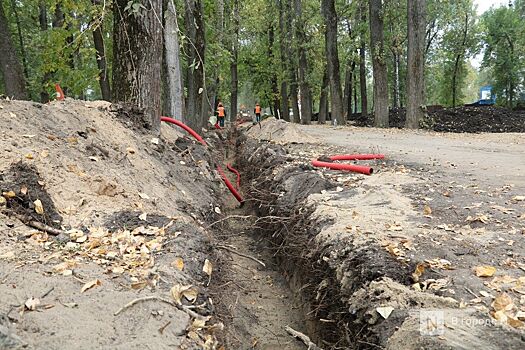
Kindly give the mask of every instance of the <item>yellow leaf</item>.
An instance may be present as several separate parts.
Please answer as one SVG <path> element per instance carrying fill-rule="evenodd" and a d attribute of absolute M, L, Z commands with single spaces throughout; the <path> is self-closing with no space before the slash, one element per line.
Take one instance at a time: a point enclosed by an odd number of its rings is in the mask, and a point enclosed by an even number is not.
<path fill-rule="evenodd" d="M 428 264 L 424 263 L 418 263 L 414 272 L 412 275 L 414 282 L 418 282 L 419 280 L 419 279 L 425 271 L 425 269 Z"/>
<path fill-rule="evenodd" d="M 514 307 L 512 299 L 507 293 L 501 293 L 501 294 L 497 296 L 494 300 L 491 305 L 494 309 L 496 312 L 501 311 L 508 311 L 512 309 Z"/>
<path fill-rule="evenodd" d="M 204 272 L 209 276 L 211 276 L 213 268 L 213 266 L 211 262 L 207 259 L 206 258 L 203 268 L 203 272 Z"/>
<path fill-rule="evenodd" d="M 49 153 L 49 151 L 48 150 L 44 150 L 40 153 L 40 157 L 43 158 L 44 158 L 48 157 Z"/>
<path fill-rule="evenodd" d="M 83 293 L 88 290 L 96 286 L 100 286 L 101 285 L 101 281 L 99 279 L 95 279 L 95 280 L 90 281 L 85 284 L 84 285 L 81 290 L 81 293 Z"/>
<path fill-rule="evenodd" d="M 182 258 L 178 257 L 172 262 L 171 266 L 175 267 L 180 271 L 182 271 L 184 267 L 184 262 Z"/>
<path fill-rule="evenodd" d="M 196 288 L 195 288 L 191 285 L 183 286 L 179 284 L 178 284 L 173 287 L 172 287 L 170 291 L 173 298 L 178 305 L 182 304 L 181 300 L 184 296 L 188 301 L 192 302 L 196 301 L 198 294 L 198 292 Z"/>
<path fill-rule="evenodd" d="M 33 202 L 35 207 L 35 212 L 40 215 L 42 215 L 44 214 L 44 210 L 42 202 L 38 199 Z"/>
<path fill-rule="evenodd" d="M 13 191 L 6 191 L 8 192 L 3 192 L 3 197 L 7 198 L 9 198 L 7 199 L 16 197 L 16 193 Z"/>
<path fill-rule="evenodd" d="M 424 215 L 431 215 L 432 213 L 432 208 L 431 210 L 430 206 L 426 205 L 424 207 L 423 213 L 424 211 Z"/>
<path fill-rule="evenodd" d="M 7 200 L 2 196 L 0 196 L 0 207 L 5 206 L 7 202 Z"/>
<path fill-rule="evenodd" d="M 34 156 L 30 153 L 29 153 L 25 155 L 25 158 L 30 160 L 34 159 Z"/>
<path fill-rule="evenodd" d="M 23 187 L 22 185 L 20 192 L 24 195 L 26 195 L 28 191 L 28 188 L 24 185 Z"/>
<path fill-rule="evenodd" d="M 474 268 L 477 277 L 492 277 L 496 271 L 496 268 L 491 266 L 478 266 Z"/>

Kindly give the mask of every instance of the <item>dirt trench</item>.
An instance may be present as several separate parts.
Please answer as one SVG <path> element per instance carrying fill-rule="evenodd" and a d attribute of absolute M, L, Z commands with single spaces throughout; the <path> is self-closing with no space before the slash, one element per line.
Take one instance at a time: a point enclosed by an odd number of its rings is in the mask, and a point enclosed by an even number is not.
<path fill-rule="evenodd" d="M 330 247 L 317 247 L 314 238 L 324 225 L 331 222 L 313 221 L 310 216 L 315 208 L 306 206 L 305 199 L 311 194 L 334 188 L 336 184 L 311 173 L 304 173 L 302 167 L 292 167 L 286 175 L 269 184 L 266 175 L 279 165 L 290 160 L 282 148 L 267 145 L 268 156 L 257 154 L 258 142 L 246 139 L 241 133 L 234 131 L 229 137 L 225 152 L 226 162 L 230 161 L 242 174 L 241 190 L 245 197 L 245 204 L 241 206 L 232 198 L 226 202 L 223 219 L 213 223 L 216 238 L 223 243 L 217 247 L 230 253 L 230 261 L 222 264 L 221 281 L 216 289 L 218 317 L 226 322 L 226 332 L 224 342 L 227 348 L 246 349 L 304 349 L 309 347 L 286 331 L 287 326 L 302 333 L 322 349 L 369 348 L 379 341 L 371 335 L 360 322 L 357 327 L 351 324 L 357 319 L 342 302 L 335 273 L 323 256 Z M 372 250 L 355 255 L 351 263 L 361 273 L 355 273 L 354 288 L 384 275 L 406 282 L 407 271 L 390 264 L 390 259 L 381 252 Z M 286 194 L 283 201 L 282 193 L 277 190 L 285 190 Z M 377 263 L 367 264 L 372 257 Z"/>

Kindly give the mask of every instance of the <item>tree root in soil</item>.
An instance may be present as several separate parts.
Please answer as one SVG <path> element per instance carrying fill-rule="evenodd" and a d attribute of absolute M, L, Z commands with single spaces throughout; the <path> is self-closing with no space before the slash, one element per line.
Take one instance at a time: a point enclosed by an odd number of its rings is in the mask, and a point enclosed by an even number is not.
<path fill-rule="evenodd" d="M 141 302 L 153 300 L 162 302 L 170 305 L 177 308 L 182 311 L 186 312 L 191 318 L 202 320 L 207 318 L 199 314 L 192 310 L 190 306 L 183 305 L 179 305 L 173 301 L 159 296 L 152 295 L 135 299 L 126 304 L 114 313 L 114 316 L 117 316 L 124 311 L 129 308 Z"/>
<path fill-rule="evenodd" d="M 308 348 L 308 350 L 322 350 L 322 348 L 318 347 L 316 344 L 311 341 L 309 337 L 302 333 L 297 331 L 292 328 L 286 325 L 285 329 L 290 335 L 302 341 Z"/>

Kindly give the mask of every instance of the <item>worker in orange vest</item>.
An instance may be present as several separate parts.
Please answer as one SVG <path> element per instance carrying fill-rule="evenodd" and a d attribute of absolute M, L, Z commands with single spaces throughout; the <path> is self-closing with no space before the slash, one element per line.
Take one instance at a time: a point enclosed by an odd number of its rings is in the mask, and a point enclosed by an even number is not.
<path fill-rule="evenodd" d="M 261 119 L 261 108 L 259 104 L 260 103 L 256 103 L 254 111 L 256 118 L 256 122 L 259 123 Z"/>
<path fill-rule="evenodd" d="M 220 102 L 219 102 L 217 110 L 218 121 L 218 125 L 221 127 L 224 127 L 225 115 L 225 109 L 222 103 Z"/>

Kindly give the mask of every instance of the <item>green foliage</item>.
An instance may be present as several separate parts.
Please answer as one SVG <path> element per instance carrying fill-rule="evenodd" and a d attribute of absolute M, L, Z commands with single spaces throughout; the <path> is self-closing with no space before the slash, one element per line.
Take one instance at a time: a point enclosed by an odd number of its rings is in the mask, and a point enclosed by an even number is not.
<path fill-rule="evenodd" d="M 485 53 L 482 65 L 491 71 L 493 78 L 493 85 L 497 98 L 498 103 L 511 107 L 515 105 L 517 97 L 523 89 L 525 69 L 525 21 L 522 1 L 517 1 L 515 7 L 501 7 L 496 9 L 492 9 L 485 13 L 482 19 L 484 30 L 483 40 L 485 45 Z"/>

